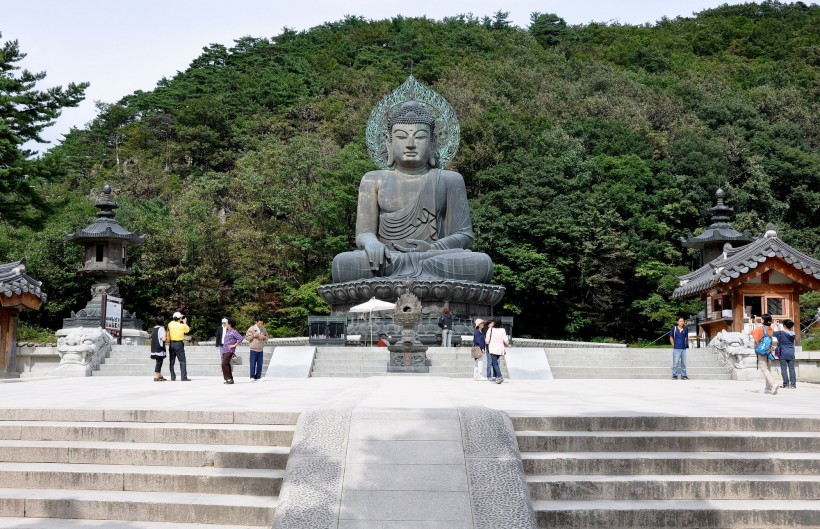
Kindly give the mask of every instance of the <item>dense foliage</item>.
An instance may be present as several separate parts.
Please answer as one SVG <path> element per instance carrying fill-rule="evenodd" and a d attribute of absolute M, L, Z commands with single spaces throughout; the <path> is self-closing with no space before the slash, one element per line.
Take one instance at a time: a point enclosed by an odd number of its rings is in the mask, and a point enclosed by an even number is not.
<path fill-rule="evenodd" d="M 84 91 L 88 84 L 70 84 L 67 88 L 55 87 L 42 91 L 36 88 L 37 83 L 45 78 L 45 72 L 33 73 L 24 69 L 20 71 L 18 63 L 27 56 L 20 51 L 17 40 L 0 44 L 0 222 L 9 225 L 39 225 L 47 205 L 38 194 L 35 186 L 42 178 L 50 176 L 52 167 L 48 163 L 31 159 L 33 152 L 24 146 L 31 141 L 43 142 L 39 134 L 43 129 L 53 124 L 63 108 L 76 106 L 84 98 Z"/>
<path fill-rule="evenodd" d="M 820 75 L 820 7 L 770 2 L 716 8 L 696 15 L 639 27 L 614 24 L 567 25 L 558 15 L 534 13 L 528 30 L 511 26 L 501 11 L 493 17 L 456 16 L 442 21 L 402 18 L 378 21 L 349 18 L 298 33 L 288 30 L 273 38 L 242 38 L 231 48 L 211 44 L 184 72 L 160 81 L 154 91 L 133 93 L 115 104 L 100 105 L 99 117 L 84 130 L 74 130 L 43 161 L 60 170 L 40 190 L 53 210 L 41 231 L 5 226 L 0 234 L 0 257 L 7 260 L 27 254 L 33 276 L 45 281 L 51 299 L 45 310 L 28 317 L 35 323 L 52 327 L 87 298 L 88 280 L 74 276 L 79 251 L 63 241 L 62 233 L 88 222 L 103 182 L 111 182 L 120 203 L 119 222 L 146 235 L 146 243 L 131 254 L 135 273 L 122 287 L 129 306 L 143 316 L 180 309 L 193 315 L 193 328 L 203 338 L 225 313 L 245 324 L 261 312 L 279 334 L 303 334 L 306 315 L 327 312 L 315 288 L 330 279 L 329 264 L 334 254 L 352 248 L 358 180 L 373 166 L 364 149 L 364 129 L 371 107 L 406 78 L 412 63 L 414 75 L 446 97 L 455 108 L 462 125 L 462 146 L 451 167 L 466 177 L 477 237 L 473 248 L 489 253 L 496 264 L 496 281 L 508 289 L 498 313 L 516 315 L 516 334 L 543 337 L 653 339 L 679 314 L 701 306 L 669 299 L 677 276 L 688 271 L 698 257 L 682 250 L 679 238 L 706 224 L 718 185 L 736 211 L 735 228 L 761 234 L 766 222 L 776 222 L 782 239 L 808 254 L 820 256 Z"/>

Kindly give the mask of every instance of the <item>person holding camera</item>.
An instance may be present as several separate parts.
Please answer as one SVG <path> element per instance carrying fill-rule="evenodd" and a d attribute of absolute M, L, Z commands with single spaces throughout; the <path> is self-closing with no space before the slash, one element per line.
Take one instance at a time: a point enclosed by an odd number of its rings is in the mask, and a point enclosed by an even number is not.
<path fill-rule="evenodd" d="M 265 343 L 268 338 L 268 334 L 263 324 L 263 317 L 257 316 L 255 325 L 248 328 L 245 334 L 245 340 L 249 341 L 250 351 L 250 377 L 252 381 L 261 380 L 264 354 L 263 351 Z"/>
<path fill-rule="evenodd" d="M 177 357 L 179 360 L 181 376 L 181 381 L 190 381 L 187 375 L 187 366 L 184 343 L 184 337 L 190 330 L 187 324 L 187 318 L 181 313 L 177 311 L 173 315 L 173 321 L 168 324 L 168 333 L 170 338 L 169 351 L 169 368 L 172 381 L 176 380 L 176 374 L 174 368 Z"/>
<path fill-rule="evenodd" d="M 787 388 L 796 389 L 795 360 L 795 348 L 794 343 L 796 335 L 794 331 L 795 322 L 789 318 L 780 323 L 773 324 L 774 332 L 774 336 L 778 341 L 779 358 L 783 383 L 782 388 Z"/>

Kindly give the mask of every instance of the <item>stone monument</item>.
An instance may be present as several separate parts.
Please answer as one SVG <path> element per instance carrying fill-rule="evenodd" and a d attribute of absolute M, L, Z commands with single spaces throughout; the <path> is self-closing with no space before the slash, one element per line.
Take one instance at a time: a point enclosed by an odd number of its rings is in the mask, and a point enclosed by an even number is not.
<path fill-rule="evenodd" d="M 102 295 L 118 296 L 117 279 L 132 272 L 127 265 L 127 247 L 141 245 L 145 237 L 135 232 L 131 232 L 119 225 L 115 219 L 115 209 L 119 207 L 111 198 L 111 187 L 107 183 L 103 189 L 103 197 L 95 205 L 98 211 L 96 220 L 88 226 L 65 235 L 70 242 L 85 246 L 85 260 L 78 272 L 92 276 L 95 281 L 91 288 L 91 299 L 84 308 L 76 312 L 71 311 L 71 317 L 64 319 L 63 328 L 57 332 L 58 338 L 65 337 L 75 328 L 100 328 Z M 123 310 L 123 343 L 141 345 L 146 343 L 148 335 L 142 328 L 142 321 L 127 310 Z"/>
<path fill-rule="evenodd" d="M 488 255 L 470 250 L 474 236 L 464 180 L 459 173 L 443 169 L 457 152 L 460 130 L 453 109 L 445 99 L 419 82 L 411 75 L 403 84 L 379 103 L 371 114 L 367 130 L 368 153 L 379 168 L 364 175 L 359 187 L 356 227 L 356 250 L 336 255 L 332 264 L 333 283 L 319 287 L 319 294 L 330 304 L 332 315 L 346 314 L 350 307 L 374 297 L 393 302 L 408 291 L 418 297 L 422 305 L 422 316 L 416 331 L 422 342 L 435 344 L 438 316 L 445 306 L 456 316 L 454 335 L 472 334 L 471 316 L 492 316 L 493 306 L 503 298 L 504 288 L 490 283 L 494 267 Z M 375 319 L 377 333 L 395 331 L 395 322 L 390 318 Z M 348 334 L 357 334 L 354 321 L 349 321 Z"/>
<path fill-rule="evenodd" d="M 412 285 L 408 285 L 408 291 L 399 296 L 395 306 L 394 319 L 395 323 L 401 326 L 401 337 L 397 344 L 387 346 L 390 353 L 390 358 L 387 368 L 388 372 L 428 373 L 430 364 L 426 356 L 427 347 L 421 344 L 417 337 L 416 329 L 422 319 L 422 308 L 421 301 L 413 294 L 409 290 L 412 290 Z"/>

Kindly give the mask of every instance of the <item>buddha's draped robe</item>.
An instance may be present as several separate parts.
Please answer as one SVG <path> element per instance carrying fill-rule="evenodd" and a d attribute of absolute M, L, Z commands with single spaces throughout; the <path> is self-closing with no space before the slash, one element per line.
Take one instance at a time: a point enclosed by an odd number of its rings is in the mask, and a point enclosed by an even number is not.
<path fill-rule="evenodd" d="M 485 254 L 469 251 L 473 233 L 468 203 L 463 178 L 458 173 L 435 169 L 428 172 L 418 194 L 403 207 L 395 211 L 385 211 L 379 203 L 377 238 L 390 249 L 390 259 L 381 270 L 372 271 L 364 250 L 343 253 L 336 256 L 333 263 L 333 279 L 335 283 L 381 276 L 404 278 L 438 278 L 474 281 L 488 283 L 492 276 L 492 262 Z M 412 246 L 407 241 L 412 239 L 421 240 L 431 243 L 431 249 L 421 252 L 400 252 L 393 246 Z M 376 172 L 382 190 L 391 189 L 391 182 L 386 179 L 398 178 L 394 171 Z M 367 191 L 360 192 L 360 209 L 363 201 L 368 200 Z M 394 183 L 392 191 L 398 192 Z"/>

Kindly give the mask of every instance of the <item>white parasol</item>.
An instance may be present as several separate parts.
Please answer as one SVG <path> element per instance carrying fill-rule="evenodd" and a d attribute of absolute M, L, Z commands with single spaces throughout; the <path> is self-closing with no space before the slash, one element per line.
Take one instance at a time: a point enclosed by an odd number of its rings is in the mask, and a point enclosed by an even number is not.
<path fill-rule="evenodd" d="M 350 312 L 355 313 L 368 313 L 370 322 L 370 336 L 371 340 L 370 343 L 372 346 L 373 340 L 372 313 L 374 312 L 392 310 L 395 308 L 395 303 L 379 300 L 374 297 L 366 302 L 352 307 L 350 308 Z"/>

